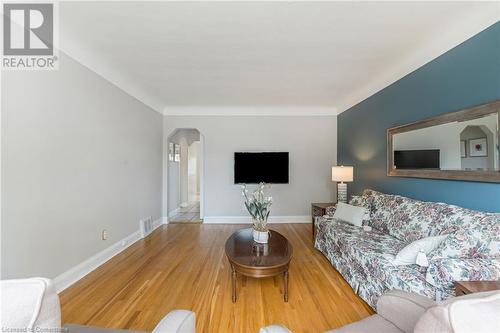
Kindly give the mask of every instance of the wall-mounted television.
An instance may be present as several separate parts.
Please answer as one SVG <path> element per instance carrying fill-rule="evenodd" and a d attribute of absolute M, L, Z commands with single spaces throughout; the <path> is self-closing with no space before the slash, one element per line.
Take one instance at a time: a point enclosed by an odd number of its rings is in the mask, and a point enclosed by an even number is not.
<path fill-rule="evenodd" d="M 440 169 L 440 149 L 432 149 L 428 150 L 394 150 L 394 166 L 398 169 Z"/>
<path fill-rule="evenodd" d="M 234 180 L 235 184 L 256 184 L 262 182 L 274 184 L 287 184 L 289 181 L 289 152 L 234 152 Z"/>

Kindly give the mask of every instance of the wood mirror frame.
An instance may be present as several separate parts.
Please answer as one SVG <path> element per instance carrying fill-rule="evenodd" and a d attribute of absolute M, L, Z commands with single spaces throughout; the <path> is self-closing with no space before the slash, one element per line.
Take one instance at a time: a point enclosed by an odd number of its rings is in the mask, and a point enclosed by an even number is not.
<path fill-rule="evenodd" d="M 500 100 L 496 100 L 488 103 L 431 118 L 408 124 L 391 128 L 387 130 L 387 175 L 394 177 L 406 177 L 438 179 L 459 180 L 483 182 L 492 182 L 496 183 L 500 182 L 500 171 L 448 170 L 414 169 L 398 169 L 394 168 L 393 153 L 393 136 L 397 134 L 452 122 L 472 120 L 492 114 L 497 114 L 498 129 L 500 126 Z M 498 142 L 500 142 L 500 135 L 498 132 Z M 498 163 L 500 167 L 500 156 Z"/>

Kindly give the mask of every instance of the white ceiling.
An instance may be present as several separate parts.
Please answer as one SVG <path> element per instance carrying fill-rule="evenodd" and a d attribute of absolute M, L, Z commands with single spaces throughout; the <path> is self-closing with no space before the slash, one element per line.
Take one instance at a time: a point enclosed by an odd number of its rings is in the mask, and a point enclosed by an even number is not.
<path fill-rule="evenodd" d="M 65 52 L 156 110 L 168 114 L 247 114 L 268 112 L 325 114 L 341 112 L 474 35 L 500 19 L 499 2 L 225 2 L 115 2 L 60 2 L 60 48 Z"/>

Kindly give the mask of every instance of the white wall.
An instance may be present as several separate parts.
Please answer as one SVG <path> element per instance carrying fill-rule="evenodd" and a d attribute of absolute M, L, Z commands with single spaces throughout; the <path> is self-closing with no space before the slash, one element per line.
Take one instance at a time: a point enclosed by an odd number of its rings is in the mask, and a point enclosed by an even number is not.
<path fill-rule="evenodd" d="M 163 215 L 171 217 L 177 213 L 176 209 L 179 208 L 181 202 L 180 195 L 180 162 L 168 161 L 168 174 L 169 184 L 165 198 L 167 200 L 168 204 Z"/>
<path fill-rule="evenodd" d="M 199 147 L 200 145 L 200 141 L 194 141 L 188 148 L 188 200 L 190 203 L 194 202 L 199 201 L 199 183 L 200 175 L 199 177 L 200 167 L 200 151 Z"/>
<path fill-rule="evenodd" d="M 156 220 L 161 216 L 162 176 L 162 116 L 61 52 L 60 57 L 60 69 L 56 71 L 2 71 L 2 246 L 2 278 L 37 276 L 55 277 L 136 231 L 141 218 L 151 216 Z M 108 241 L 101 240 L 101 229 L 108 229 Z"/>
<path fill-rule="evenodd" d="M 180 139 L 180 207 L 186 207 L 188 199 L 188 142 L 187 140 L 183 135 Z"/>
<path fill-rule="evenodd" d="M 293 117 L 271 116 L 164 116 L 164 132 L 166 138 L 177 128 L 197 128 L 203 137 L 204 185 L 204 209 L 206 217 L 233 216 L 247 216 L 242 203 L 239 185 L 234 185 L 234 151 L 286 151 L 290 153 L 290 184 L 273 185 L 271 190 L 274 200 L 271 216 L 310 216 L 310 202 L 329 201 L 335 197 L 335 184 L 330 181 L 331 166 L 336 163 L 337 121 L 336 116 Z M 164 190 L 167 189 L 168 180 L 165 176 Z M 164 198 L 164 209 L 167 210 L 166 198 Z"/>

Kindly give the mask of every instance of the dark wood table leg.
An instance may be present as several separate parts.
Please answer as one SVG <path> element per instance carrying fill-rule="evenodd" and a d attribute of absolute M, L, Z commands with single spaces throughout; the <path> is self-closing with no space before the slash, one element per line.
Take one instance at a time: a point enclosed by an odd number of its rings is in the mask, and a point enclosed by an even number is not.
<path fill-rule="evenodd" d="M 288 276 L 289 274 L 287 269 L 284 273 L 284 301 L 287 302 L 288 302 Z"/>
<path fill-rule="evenodd" d="M 312 219 L 312 233 L 313 245 L 315 241 L 316 230 L 315 232 L 315 216 L 313 216 Z"/>
<path fill-rule="evenodd" d="M 236 277 L 237 279 L 236 271 L 233 266 L 231 266 L 232 274 L 232 302 L 235 303 L 236 301 L 237 296 L 236 295 Z"/>

